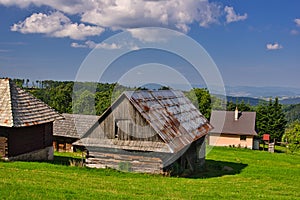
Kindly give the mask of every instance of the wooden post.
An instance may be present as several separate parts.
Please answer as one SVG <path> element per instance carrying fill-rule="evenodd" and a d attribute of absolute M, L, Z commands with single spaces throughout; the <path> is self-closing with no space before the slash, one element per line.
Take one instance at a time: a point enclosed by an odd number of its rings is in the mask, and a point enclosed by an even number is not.
<path fill-rule="evenodd" d="M 273 143 L 269 143 L 268 147 L 268 151 L 272 153 L 274 153 L 275 145 L 275 140 Z"/>

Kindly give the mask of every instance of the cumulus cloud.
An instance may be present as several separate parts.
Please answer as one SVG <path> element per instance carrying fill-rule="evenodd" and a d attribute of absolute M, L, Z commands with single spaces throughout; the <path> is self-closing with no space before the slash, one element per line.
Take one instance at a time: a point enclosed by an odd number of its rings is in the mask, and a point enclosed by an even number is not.
<path fill-rule="evenodd" d="M 266 46 L 267 50 L 278 50 L 283 48 L 283 46 L 276 42 L 272 44 L 272 43 L 267 44 Z"/>
<path fill-rule="evenodd" d="M 185 33 L 189 31 L 192 23 L 196 23 L 201 27 L 208 27 L 213 24 L 219 24 L 222 17 L 226 14 L 226 22 L 230 23 L 247 19 L 247 14 L 241 15 L 236 14 L 233 7 L 225 7 L 225 14 L 223 10 L 224 8 L 221 4 L 207 0 L 128 0 L 47 0 L 0 0 L 0 5 L 11 6 L 17 6 L 23 8 L 34 5 L 38 7 L 43 6 L 47 6 L 51 8 L 61 15 L 66 14 L 80 16 L 80 23 L 73 23 L 65 16 L 45 15 L 47 14 L 37 13 L 17 24 L 13 25 L 12 30 L 24 33 L 43 33 L 55 37 L 69 37 L 73 39 L 82 39 L 89 36 L 98 35 L 106 28 L 113 30 L 122 30 L 133 29 L 143 27 L 164 27 L 178 30 Z M 88 26 L 82 23 L 92 24 L 97 26 Z M 41 23 L 46 21 L 46 24 Z"/>
<path fill-rule="evenodd" d="M 82 21 L 87 22 L 106 27 L 110 27 L 113 29 L 124 29 L 142 27 L 156 26 L 172 28 L 185 32 L 189 31 L 189 25 L 194 22 L 198 22 L 200 26 L 206 26 L 217 22 L 220 15 L 220 11 L 218 5 L 214 3 L 211 3 L 206 0 L 195 1 L 193 0 L 165 0 L 159 1 L 121 0 L 115 1 L 96 1 L 93 9 L 83 13 L 82 17 Z"/>
<path fill-rule="evenodd" d="M 72 23 L 70 19 L 60 12 L 54 12 L 48 15 L 41 13 L 35 13 L 28 17 L 23 21 L 18 22 L 11 27 L 11 30 L 14 31 L 20 32 L 24 34 L 31 33 L 42 33 L 50 36 L 57 37 L 69 37 L 72 39 L 77 39 L 79 40 L 84 39 L 89 36 L 93 36 L 100 35 L 104 30 L 103 28 L 95 26 L 83 25 L 85 24 Z"/>
<path fill-rule="evenodd" d="M 295 20 L 294 18 L 294 22 L 296 23 L 296 25 L 300 27 L 300 19 L 296 18 Z"/>
<path fill-rule="evenodd" d="M 229 23 L 240 21 L 246 20 L 248 16 L 247 17 L 247 13 L 246 13 L 243 15 L 236 14 L 236 12 L 235 12 L 233 7 L 227 6 L 225 6 L 224 10 L 226 13 L 226 22 Z"/>

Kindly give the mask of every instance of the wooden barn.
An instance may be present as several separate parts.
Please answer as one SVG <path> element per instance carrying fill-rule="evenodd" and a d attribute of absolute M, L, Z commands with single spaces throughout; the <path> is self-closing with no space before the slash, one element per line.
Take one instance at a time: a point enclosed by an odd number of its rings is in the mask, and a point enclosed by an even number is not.
<path fill-rule="evenodd" d="M 47 160 L 53 158 L 53 149 L 52 145 L 53 131 L 53 121 L 61 116 L 47 105 L 34 97 L 30 94 L 19 88 L 9 79 L 0 79 L 0 156 L 2 159 L 15 160 Z"/>
<path fill-rule="evenodd" d="M 54 122 L 53 133 L 53 146 L 55 151 L 71 152 L 76 151 L 76 146 L 74 149 L 73 144 L 73 143 L 77 141 L 98 121 L 99 117 L 100 116 L 94 115 L 70 114 L 64 113 L 61 115 L 65 118 L 61 120 L 57 120 Z"/>
<path fill-rule="evenodd" d="M 212 111 L 210 122 L 214 128 L 209 134 L 208 141 L 209 145 L 216 146 L 227 146 L 242 147 L 246 148 L 253 149 L 254 137 L 258 135 L 255 130 L 256 112 L 239 112 L 237 108 L 235 111 Z"/>
<path fill-rule="evenodd" d="M 164 90 L 162 91 L 146 91 L 124 92 L 100 118 L 96 124 L 86 133 L 80 141 L 89 151 L 86 161 L 86 165 L 90 167 L 103 168 L 107 167 L 122 170 L 138 172 L 157 173 L 161 173 L 173 167 L 183 170 L 191 172 L 197 171 L 203 167 L 205 160 L 205 136 L 212 127 L 207 120 L 185 96 L 181 91 Z"/>

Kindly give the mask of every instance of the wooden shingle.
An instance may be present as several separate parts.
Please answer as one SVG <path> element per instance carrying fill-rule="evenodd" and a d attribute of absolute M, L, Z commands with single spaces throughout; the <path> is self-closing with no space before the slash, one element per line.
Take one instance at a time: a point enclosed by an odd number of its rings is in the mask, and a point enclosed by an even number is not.
<path fill-rule="evenodd" d="M 60 136 L 74 138 L 78 139 L 84 134 L 96 123 L 99 118 L 100 117 L 96 115 L 92 115 L 72 114 L 64 113 L 62 114 L 64 118 L 65 119 L 55 121 L 54 124 L 53 131 L 53 135 L 56 136 Z"/>
<path fill-rule="evenodd" d="M 57 112 L 46 104 L 36 98 L 32 95 L 16 86 L 11 79 L 0 79 L 0 126 L 7 127 L 22 127 L 35 125 L 42 124 L 55 121 L 55 119 L 62 118 Z"/>

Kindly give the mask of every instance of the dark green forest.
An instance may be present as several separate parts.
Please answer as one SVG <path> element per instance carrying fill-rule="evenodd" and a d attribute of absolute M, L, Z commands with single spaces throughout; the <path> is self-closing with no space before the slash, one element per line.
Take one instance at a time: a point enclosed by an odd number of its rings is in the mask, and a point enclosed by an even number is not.
<path fill-rule="evenodd" d="M 101 115 L 118 97 L 124 90 L 145 90 L 148 88 L 131 88 L 119 85 L 116 83 L 96 83 L 86 82 L 58 81 L 47 80 L 31 82 L 27 79 L 14 79 L 14 82 L 20 87 L 30 92 L 30 93 L 61 113 L 69 113 L 92 114 Z M 300 120 L 300 104 L 294 105 L 281 105 L 277 98 L 266 101 L 261 101 L 258 105 L 254 106 L 242 99 L 241 101 L 229 101 L 225 104 L 223 99 L 210 94 L 208 90 L 204 88 L 195 88 L 190 91 L 185 91 L 184 93 L 201 112 L 205 117 L 209 119 L 212 108 L 216 110 L 235 110 L 236 106 L 241 111 L 256 111 L 256 126 L 259 136 L 265 133 L 269 133 L 273 139 L 280 141 L 287 125 L 297 120 Z M 171 88 L 166 87 L 162 87 L 158 90 L 165 90 Z"/>

